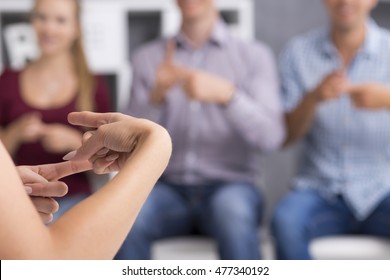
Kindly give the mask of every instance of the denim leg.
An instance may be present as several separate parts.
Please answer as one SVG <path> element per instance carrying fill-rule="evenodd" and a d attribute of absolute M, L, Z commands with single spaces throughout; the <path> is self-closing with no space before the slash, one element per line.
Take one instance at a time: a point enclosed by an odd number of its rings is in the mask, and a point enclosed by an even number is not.
<path fill-rule="evenodd" d="M 309 244 L 311 240 L 317 237 L 330 235 L 350 233 L 358 226 L 357 222 L 341 197 L 336 197 L 332 200 L 326 199 L 314 190 L 300 190 L 293 191 L 288 194 L 280 201 L 275 210 L 273 215 L 271 227 L 275 242 L 278 259 L 311 259 L 309 252 Z"/>
<path fill-rule="evenodd" d="M 254 186 L 248 184 L 236 183 L 232 183 L 217 187 L 207 200 L 202 216 L 202 223 L 208 234 L 216 239 L 221 260 L 222 259 L 237 259 L 239 260 L 260 259 L 259 238 L 258 234 L 262 211 L 262 198 L 258 189 Z"/>
<path fill-rule="evenodd" d="M 143 260 L 151 258 L 151 247 L 153 242 L 162 238 L 186 234 L 190 231 L 192 225 L 190 209 L 187 202 L 183 198 L 172 186 L 158 182 L 146 201 L 139 214 L 130 232 L 116 256 L 115 259 L 120 260 Z"/>
<path fill-rule="evenodd" d="M 383 237 L 387 237 L 390 238 L 390 193 L 384 199 L 378 206 L 375 210 L 362 224 L 362 233 L 371 235 L 375 235 Z"/>

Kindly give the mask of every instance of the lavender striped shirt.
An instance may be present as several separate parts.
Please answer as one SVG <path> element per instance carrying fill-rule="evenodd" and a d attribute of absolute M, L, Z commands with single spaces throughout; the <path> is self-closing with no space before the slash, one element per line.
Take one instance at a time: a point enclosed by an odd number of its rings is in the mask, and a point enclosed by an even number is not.
<path fill-rule="evenodd" d="M 174 37 L 177 47 L 174 59 L 177 64 L 209 72 L 231 81 L 236 85 L 237 91 L 231 103 L 226 107 L 216 104 L 198 102 L 189 100 L 179 85 L 171 89 L 164 104 L 157 106 L 150 104 L 150 92 L 154 85 L 156 69 L 163 59 L 165 51 L 166 39 L 159 40 L 148 44 L 139 50 L 133 58 L 133 86 L 127 114 L 152 120 L 162 125 L 170 132 L 173 142 L 173 154 L 169 165 L 163 176 L 165 180 L 175 184 L 194 185 L 204 185 L 216 182 L 244 182 L 255 184 L 256 178 L 262 174 L 258 159 L 261 153 L 277 149 L 282 143 L 285 134 L 281 104 L 279 97 L 277 71 L 271 51 L 261 43 L 244 42 L 232 36 L 225 23 L 218 21 L 209 40 L 199 49 L 194 49 L 188 44 L 185 35 L 181 33 Z"/>

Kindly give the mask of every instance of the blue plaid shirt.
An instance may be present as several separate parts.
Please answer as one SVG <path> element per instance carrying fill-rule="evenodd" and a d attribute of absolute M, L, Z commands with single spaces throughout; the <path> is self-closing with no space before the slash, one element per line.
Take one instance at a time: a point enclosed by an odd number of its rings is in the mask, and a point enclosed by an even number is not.
<path fill-rule="evenodd" d="M 303 158 L 298 175 L 294 182 L 294 186 L 301 189 L 313 188 L 318 190 L 328 198 L 342 195 L 357 219 L 362 220 L 368 217 L 390 191 L 390 110 L 369 111 L 356 108 L 348 95 L 344 94 L 339 99 L 322 103 L 317 109 L 312 126 L 303 140 Z M 292 40 L 282 55 L 281 64 L 282 91 L 284 108 L 286 112 L 293 111 L 305 95 L 319 84 L 325 76 L 340 68 L 341 61 L 337 51 L 330 38 L 328 29 L 324 28 L 307 34 Z M 373 21 L 368 21 L 367 26 L 367 34 L 364 44 L 352 62 L 347 72 L 349 80 L 353 83 L 373 81 L 390 85 L 390 33 L 376 25 Z"/>

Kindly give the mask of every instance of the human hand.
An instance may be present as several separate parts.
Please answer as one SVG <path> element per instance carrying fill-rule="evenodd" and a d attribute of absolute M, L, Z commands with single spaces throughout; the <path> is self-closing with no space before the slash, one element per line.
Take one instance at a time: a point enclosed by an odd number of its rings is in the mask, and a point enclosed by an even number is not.
<path fill-rule="evenodd" d="M 169 40 L 166 45 L 166 48 L 164 58 L 162 62 L 157 69 L 156 73 L 155 84 L 153 91 L 152 89 L 151 98 L 153 103 L 159 104 L 165 101 L 166 95 L 168 91 L 180 81 L 180 77 L 177 65 L 175 64 L 174 59 L 176 48 L 175 42 L 173 40 Z"/>
<path fill-rule="evenodd" d="M 227 105 L 232 99 L 235 92 L 235 86 L 231 82 L 217 76 L 213 74 L 198 70 L 193 70 L 181 69 L 184 80 L 183 87 L 186 93 L 189 98 L 197 101 L 204 102 L 215 103 L 223 105 Z"/>
<path fill-rule="evenodd" d="M 66 153 L 75 149 L 81 146 L 82 140 L 82 134 L 77 130 L 69 126 L 61 124 L 48 124 L 43 126 L 45 127 L 42 132 L 41 143 L 44 148 L 47 152 L 59 154 L 62 153 Z"/>
<path fill-rule="evenodd" d="M 377 110 L 382 109 L 386 109 L 390 108 L 390 88 L 384 85 L 377 83 L 371 82 L 367 82 L 369 83 L 364 83 L 355 85 L 351 85 L 347 90 L 349 93 L 352 101 L 355 106 L 362 109 Z"/>
<path fill-rule="evenodd" d="M 314 89 L 313 94 L 318 102 L 323 102 L 328 101 L 339 98 L 347 89 L 348 83 L 345 73 L 341 70 L 332 73 L 325 77 L 319 85 Z"/>
<path fill-rule="evenodd" d="M 28 113 L 23 115 L 12 123 L 13 138 L 17 142 L 21 144 L 24 143 L 30 143 L 38 141 L 41 136 L 42 130 L 42 123 L 40 113 Z"/>
<path fill-rule="evenodd" d="M 78 150 L 70 153 L 64 157 L 64 160 L 70 160 L 76 162 L 80 160 L 88 160 L 92 163 L 94 172 L 100 174 L 118 171 L 124 166 L 127 161 L 147 139 L 147 136 L 157 130 L 160 126 L 147 120 L 135 118 L 118 113 L 106 113 L 106 114 L 87 112 L 77 112 L 69 114 L 68 119 L 71 124 L 94 128 L 97 130 L 88 132 L 84 135 L 84 142 Z"/>
<path fill-rule="evenodd" d="M 76 173 L 91 169 L 91 166 L 89 162 L 80 162 L 76 163 L 67 162 L 63 163 L 35 166 L 18 166 L 17 170 L 26 190 L 29 195 L 43 222 L 46 224 L 51 222 L 53 218 L 53 214 L 58 211 L 59 207 L 58 202 L 53 198 L 65 196 L 68 191 L 68 187 L 65 183 L 57 181 L 61 178 Z"/>

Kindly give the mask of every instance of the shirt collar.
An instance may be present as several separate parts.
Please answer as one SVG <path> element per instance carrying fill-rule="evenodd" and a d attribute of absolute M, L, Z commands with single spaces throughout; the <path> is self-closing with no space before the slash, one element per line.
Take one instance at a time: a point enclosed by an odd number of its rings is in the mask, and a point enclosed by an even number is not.
<path fill-rule="evenodd" d="M 222 18 L 219 18 L 214 26 L 211 34 L 207 42 L 218 46 L 221 47 L 228 41 L 229 36 L 229 32 L 227 24 L 224 22 Z M 190 45 L 188 41 L 188 39 L 186 35 L 183 31 L 181 31 L 173 38 L 175 39 L 178 46 L 180 47 L 184 46 L 185 47 L 189 47 Z"/>
<path fill-rule="evenodd" d="M 359 53 L 370 57 L 378 53 L 380 49 L 380 40 L 379 35 L 380 28 L 373 19 L 369 19 L 366 25 L 367 31 L 367 35 L 363 44 L 359 52 Z M 330 30 L 331 29 L 327 28 L 324 33 L 324 39 L 322 43 L 322 51 L 325 55 L 332 56 L 337 55 L 337 50 L 330 36 Z"/>

